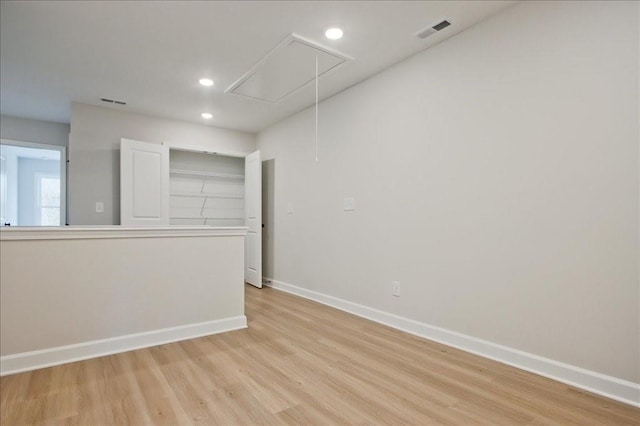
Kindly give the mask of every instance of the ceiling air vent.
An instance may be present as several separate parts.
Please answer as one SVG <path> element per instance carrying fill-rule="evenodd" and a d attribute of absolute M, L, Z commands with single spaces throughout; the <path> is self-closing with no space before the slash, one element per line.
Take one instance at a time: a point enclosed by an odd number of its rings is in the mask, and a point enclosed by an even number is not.
<path fill-rule="evenodd" d="M 107 103 L 111 103 L 121 105 L 126 105 L 126 102 L 117 100 L 114 100 L 106 98 L 100 98 L 100 100 Z"/>
<path fill-rule="evenodd" d="M 227 89 L 226 93 L 232 93 L 253 99 L 271 103 L 276 103 L 314 81 L 316 76 L 316 59 L 318 63 L 318 77 L 344 64 L 352 58 L 324 47 L 296 35 L 292 33 L 259 61 L 247 72 Z"/>
<path fill-rule="evenodd" d="M 443 19 L 438 22 L 432 24 L 416 33 L 416 36 L 421 39 L 425 39 L 434 34 L 446 28 L 452 24 L 446 19 Z"/>

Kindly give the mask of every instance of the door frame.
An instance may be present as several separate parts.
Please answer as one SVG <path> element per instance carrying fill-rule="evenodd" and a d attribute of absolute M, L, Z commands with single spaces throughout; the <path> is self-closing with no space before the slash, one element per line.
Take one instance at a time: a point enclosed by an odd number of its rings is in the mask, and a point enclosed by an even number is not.
<path fill-rule="evenodd" d="M 30 142 L 7 139 L 0 139 L 0 144 L 28 148 L 51 150 L 60 152 L 60 226 L 63 226 L 67 224 L 67 166 L 66 147 L 64 146 Z"/>

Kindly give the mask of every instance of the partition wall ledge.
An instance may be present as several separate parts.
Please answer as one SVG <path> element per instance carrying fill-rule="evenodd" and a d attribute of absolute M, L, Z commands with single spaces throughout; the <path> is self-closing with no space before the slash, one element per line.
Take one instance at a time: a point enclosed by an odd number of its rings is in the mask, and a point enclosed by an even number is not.
<path fill-rule="evenodd" d="M 222 227 L 200 226 L 160 226 L 138 227 L 129 227 L 114 225 L 105 226 L 76 226 L 54 227 L 0 227 L 0 241 L 19 240 L 53 240 L 76 239 L 99 239 L 122 238 L 153 238 L 188 237 L 243 236 L 247 233 L 247 227 Z"/>

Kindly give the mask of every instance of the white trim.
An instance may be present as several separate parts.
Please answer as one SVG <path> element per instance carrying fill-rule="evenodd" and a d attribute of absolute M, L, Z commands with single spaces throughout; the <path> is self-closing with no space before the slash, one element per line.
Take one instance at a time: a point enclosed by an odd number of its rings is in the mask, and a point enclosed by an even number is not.
<path fill-rule="evenodd" d="M 79 226 L 67 227 L 1 227 L 0 232 L 0 241 L 17 240 L 51 240 L 74 239 L 100 239 L 123 238 L 158 238 L 181 237 L 209 237 L 232 236 L 246 236 L 247 227 L 222 227 L 200 226 L 160 226 L 138 227 L 126 227 L 114 225 L 115 226 L 97 226 L 83 227 Z"/>
<path fill-rule="evenodd" d="M 318 302 L 391 327 L 399 330 L 512 366 L 615 400 L 640 408 L 640 384 L 635 383 L 557 361 L 453 331 L 430 325 L 334 297 L 265 277 L 264 281 L 266 286 Z"/>
<path fill-rule="evenodd" d="M 139 333 L 98 340 L 10 355 L 0 357 L 0 376 L 18 373 L 83 360 L 185 340 L 236 330 L 247 328 L 246 315 L 234 317 Z"/>

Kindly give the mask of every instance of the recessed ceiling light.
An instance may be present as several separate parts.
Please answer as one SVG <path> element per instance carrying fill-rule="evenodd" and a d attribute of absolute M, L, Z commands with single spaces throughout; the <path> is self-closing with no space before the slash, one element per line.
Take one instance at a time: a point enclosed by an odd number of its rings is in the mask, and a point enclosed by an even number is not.
<path fill-rule="evenodd" d="M 207 87 L 211 86 L 215 85 L 214 84 L 213 80 L 206 78 L 201 78 L 199 81 L 200 84 Z"/>
<path fill-rule="evenodd" d="M 343 34 L 343 32 L 340 28 L 332 27 L 334 28 L 330 28 L 325 31 L 325 36 L 330 39 L 332 40 L 336 40 L 342 38 Z"/>
<path fill-rule="evenodd" d="M 210 119 L 214 116 L 210 113 L 202 113 L 201 116 L 202 118 L 206 119 Z"/>

